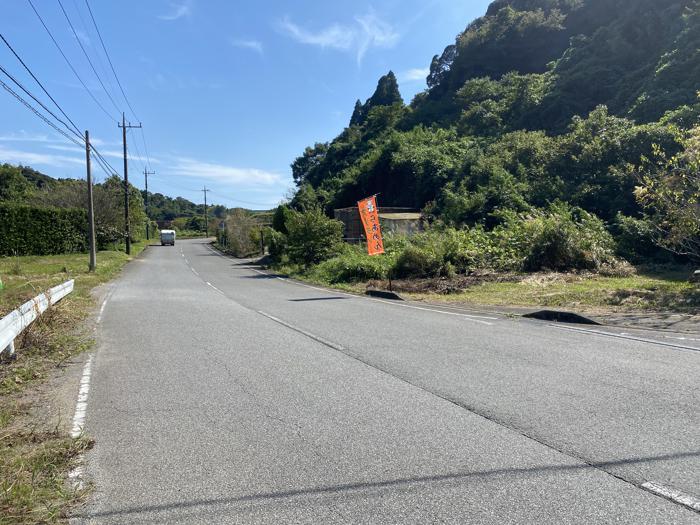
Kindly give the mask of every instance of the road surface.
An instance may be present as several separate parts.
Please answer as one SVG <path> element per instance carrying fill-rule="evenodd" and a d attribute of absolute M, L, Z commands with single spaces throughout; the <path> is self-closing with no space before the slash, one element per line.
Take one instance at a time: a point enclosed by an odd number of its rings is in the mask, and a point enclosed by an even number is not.
<path fill-rule="evenodd" d="M 265 274 L 247 263 L 220 256 L 201 240 L 179 242 L 175 247 L 152 246 L 117 280 L 100 317 L 97 350 L 92 363 L 85 430 L 97 443 L 88 456 L 84 478 L 94 484 L 94 493 L 72 521 L 83 523 L 700 523 L 700 513 L 691 509 L 700 499 L 700 351 L 691 343 L 652 333 L 630 336 L 467 311 L 356 297 L 306 286 Z"/>

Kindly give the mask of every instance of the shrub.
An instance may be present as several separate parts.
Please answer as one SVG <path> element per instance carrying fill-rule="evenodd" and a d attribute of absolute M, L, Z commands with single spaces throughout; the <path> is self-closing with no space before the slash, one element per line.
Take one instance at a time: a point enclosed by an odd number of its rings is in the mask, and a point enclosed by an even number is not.
<path fill-rule="evenodd" d="M 505 223 L 494 231 L 494 235 L 502 240 L 508 240 L 521 254 L 521 269 L 526 271 L 553 270 L 557 271 L 578 270 L 597 270 L 604 265 L 614 264 L 616 260 L 614 254 L 615 242 L 603 223 L 598 217 L 579 208 L 575 208 L 563 203 L 555 203 L 546 210 L 534 210 L 526 216 L 518 215 L 511 212 L 504 214 Z"/>
<path fill-rule="evenodd" d="M 267 226 L 264 231 L 264 242 L 272 262 L 278 263 L 282 262 L 287 250 L 287 238 L 285 234 L 280 232 L 275 229 Z"/>
<path fill-rule="evenodd" d="M 342 254 L 334 258 L 325 261 L 316 266 L 313 271 L 313 275 L 321 280 L 332 284 L 384 279 L 388 277 L 394 260 L 389 256 L 369 256 L 362 248 L 355 246 L 348 246 Z"/>
<path fill-rule="evenodd" d="M 339 221 L 328 218 L 318 207 L 304 212 L 292 212 L 286 220 L 286 226 L 288 231 L 287 240 L 288 246 L 287 251 L 291 262 L 305 265 L 307 267 L 329 259 L 339 253 L 342 240 L 343 223 Z"/>
<path fill-rule="evenodd" d="M 0 255 L 46 255 L 66 253 L 83 252 L 87 250 L 87 218 L 85 210 L 73 209 L 44 208 L 12 204 L 0 204 Z"/>
<path fill-rule="evenodd" d="M 617 251 L 618 255 L 632 262 L 637 263 L 644 261 L 655 260 L 670 260 L 670 252 L 660 248 L 655 241 L 655 237 L 658 233 L 653 223 L 647 219 L 641 219 L 625 216 L 619 212 L 613 225 L 612 229 L 617 245 Z"/>
<path fill-rule="evenodd" d="M 435 250 L 430 246 L 423 246 L 409 245 L 401 254 L 397 260 L 394 269 L 396 277 L 400 277 L 404 278 L 411 277 L 437 277 L 442 274 L 445 269 L 444 260 L 441 253 Z"/>

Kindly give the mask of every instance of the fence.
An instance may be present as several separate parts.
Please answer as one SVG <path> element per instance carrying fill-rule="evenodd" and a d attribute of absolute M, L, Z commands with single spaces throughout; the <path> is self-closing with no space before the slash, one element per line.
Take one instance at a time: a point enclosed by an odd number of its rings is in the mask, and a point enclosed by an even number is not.
<path fill-rule="evenodd" d="M 0 320 L 0 355 L 7 351 L 11 357 L 15 353 L 14 344 L 14 340 L 37 318 L 52 305 L 56 304 L 60 300 L 73 291 L 74 285 L 74 280 L 71 280 L 52 288 L 46 292 L 27 302 Z"/>

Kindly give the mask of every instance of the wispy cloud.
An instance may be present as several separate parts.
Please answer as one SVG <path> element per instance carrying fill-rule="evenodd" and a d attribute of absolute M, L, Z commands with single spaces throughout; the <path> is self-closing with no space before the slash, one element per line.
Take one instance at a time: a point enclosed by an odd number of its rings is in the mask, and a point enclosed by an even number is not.
<path fill-rule="evenodd" d="M 399 74 L 399 81 L 406 82 L 425 81 L 425 80 L 430 72 L 430 68 L 414 68 L 403 72 Z"/>
<path fill-rule="evenodd" d="M 231 44 L 235 47 L 252 50 L 256 52 L 261 55 L 265 54 L 264 53 L 263 43 L 257 40 L 235 39 L 231 39 Z"/>
<path fill-rule="evenodd" d="M 185 1 L 178 3 L 170 3 L 170 12 L 158 16 L 159 19 L 167 21 L 173 21 L 190 15 L 192 11 L 191 1 Z"/>
<path fill-rule="evenodd" d="M 400 35 L 391 25 L 380 18 L 374 11 L 370 11 L 364 15 L 354 16 L 354 23 L 348 24 L 335 23 L 326 27 L 315 31 L 301 27 L 286 17 L 279 23 L 279 27 L 282 32 L 299 42 L 305 44 L 355 53 L 357 61 L 360 65 L 364 57 L 371 48 L 391 48 L 399 41 Z"/>
<path fill-rule="evenodd" d="M 56 139 L 51 139 L 48 135 L 44 134 L 30 134 L 24 131 L 17 133 L 13 133 L 5 135 L 0 135 L 0 142 L 41 142 L 45 143 L 52 142 L 56 142 Z"/>
<path fill-rule="evenodd" d="M 79 155 L 75 156 L 60 155 L 49 153 L 41 153 L 10 148 L 0 145 L 0 158 L 3 162 L 35 166 L 48 166 L 56 168 L 63 168 L 68 167 L 73 168 L 85 164 L 85 158 Z"/>
<path fill-rule="evenodd" d="M 223 183 L 252 186 L 270 186 L 279 184 L 284 182 L 280 175 L 265 170 L 254 168 L 243 168 L 213 163 L 203 162 L 192 158 L 184 157 L 175 157 L 172 165 L 166 170 L 173 175 L 202 179 L 206 179 Z"/>

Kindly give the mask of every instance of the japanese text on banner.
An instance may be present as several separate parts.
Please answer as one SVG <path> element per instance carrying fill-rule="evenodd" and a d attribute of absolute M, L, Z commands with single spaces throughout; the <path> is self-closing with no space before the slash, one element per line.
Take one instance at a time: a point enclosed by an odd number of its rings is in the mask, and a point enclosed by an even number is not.
<path fill-rule="evenodd" d="M 372 196 L 358 202 L 358 207 L 364 228 L 367 241 L 368 255 L 376 255 L 384 253 L 384 249 L 379 218 L 379 214 L 376 202 L 376 197 Z"/>

